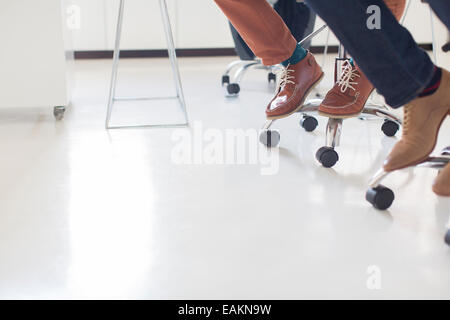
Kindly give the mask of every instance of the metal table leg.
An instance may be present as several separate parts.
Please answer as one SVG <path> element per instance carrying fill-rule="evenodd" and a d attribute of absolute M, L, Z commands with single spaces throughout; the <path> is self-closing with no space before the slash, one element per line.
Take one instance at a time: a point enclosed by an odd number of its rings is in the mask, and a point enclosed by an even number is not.
<path fill-rule="evenodd" d="M 109 97 L 108 101 L 105 127 L 108 129 L 137 127 L 175 127 L 188 125 L 188 117 L 186 107 L 185 99 L 182 86 L 173 37 L 166 0 L 161 0 L 159 1 L 162 20 L 163 22 L 169 57 L 176 90 L 176 97 L 116 97 L 116 92 L 118 73 L 118 69 L 120 57 L 120 45 L 122 33 L 124 9 L 125 7 L 125 0 L 120 0 L 118 19 L 117 23 L 112 72 Z M 163 124 L 133 125 L 111 126 L 110 124 L 115 101 L 132 101 L 155 100 L 160 100 L 162 99 L 177 99 L 182 110 L 184 118 L 184 121 L 179 123 Z"/>

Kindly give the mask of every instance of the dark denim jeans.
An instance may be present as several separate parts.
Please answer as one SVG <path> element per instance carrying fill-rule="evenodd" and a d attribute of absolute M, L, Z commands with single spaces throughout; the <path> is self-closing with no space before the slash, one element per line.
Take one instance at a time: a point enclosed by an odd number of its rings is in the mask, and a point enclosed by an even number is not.
<path fill-rule="evenodd" d="M 423 90 L 432 78 L 434 65 L 426 52 L 420 49 L 407 29 L 400 25 L 382 0 L 306 0 L 309 6 L 325 21 L 376 88 L 379 93 L 385 97 L 386 102 L 394 108 L 402 106 L 417 97 Z M 441 20 L 450 28 L 450 0 L 428 0 L 428 2 Z M 372 5 L 378 5 L 381 9 L 381 29 L 368 29 L 366 20 L 371 16 L 367 12 L 367 8 Z M 424 21 L 428 21 L 428 12 L 424 12 Z"/>

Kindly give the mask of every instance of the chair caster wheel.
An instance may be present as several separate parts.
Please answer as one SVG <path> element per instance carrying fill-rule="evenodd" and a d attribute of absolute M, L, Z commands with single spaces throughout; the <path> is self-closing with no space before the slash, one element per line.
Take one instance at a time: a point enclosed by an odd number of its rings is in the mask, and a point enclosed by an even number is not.
<path fill-rule="evenodd" d="M 446 244 L 450 245 L 450 230 L 448 230 L 445 236 L 445 240 Z"/>
<path fill-rule="evenodd" d="M 326 168 L 330 168 L 332 167 L 338 162 L 339 158 L 338 154 L 333 148 L 329 147 L 322 147 L 317 151 L 316 155 L 316 159 Z"/>
<path fill-rule="evenodd" d="M 53 110 L 53 114 L 56 120 L 62 120 L 64 116 L 66 109 L 64 106 L 55 106 Z"/>
<path fill-rule="evenodd" d="M 377 186 L 379 187 L 369 189 L 366 193 L 366 200 L 373 205 L 373 207 L 379 210 L 387 210 L 392 204 L 395 198 L 395 196 L 392 190 L 382 185 Z"/>
<path fill-rule="evenodd" d="M 277 77 L 275 73 L 271 72 L 268 75 L 268 82 L 271 83 L 271 82 L 276 83 L 277 81 Z"/>
<path fill-rule="evenodd" d="M 317 127 L 318 126 L 318 122 L 316 118 L 309 116 L 303 116 L 303 117 L 300 121 L 300 123 L 301 127 L 305 129 L 305 131 L 309 132 L 313 132 Z"/>
<path fill-rule="evenodd" d="M 399 126 L 396 122 L 389 120 L 385 119 L 381 129 L 386 136 L 390 137 L 395 136 L 395 135 L 398 131 L 400 127 Z"/>
<path fill-rule="evenodd" d="M 274 130 L 262 130 L 259 137 L 261 143 L 267 147 L 269 148 L 278 146 L 280 142 L 280 134 L 278 131 Z"/>
<path fill-rule="evenodd" d="M 240 87 L 239 84 L 235 83 L 230 83 L 227 87 L 228 94 L 233 95 L 238 95 L 240 91 Z"/>
<path fill-rule="evenodd" d="M 225 75 L 223 76 L 222 77 L 222 86 L 226 84 L 230 84 L 230 76 L 226 75 Z"/>

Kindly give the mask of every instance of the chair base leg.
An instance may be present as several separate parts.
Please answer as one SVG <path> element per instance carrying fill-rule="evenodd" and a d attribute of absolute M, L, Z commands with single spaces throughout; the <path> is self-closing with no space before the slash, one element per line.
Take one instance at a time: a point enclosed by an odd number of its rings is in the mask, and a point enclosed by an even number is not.
<path fill-rule="evenodd" d="M 386 187 L 381 184 L 392 172 L 387 172 L 383 169 L 380 169 L 371 179 L 369 183 L 369 188 L 366 194 L 366 200 L 370 203 L 376 208 L 382 210 L 387 210 L 390 206 L 394 199 L 393 195 L 393 191 Z M 429 158 L 425 161 L 415 166 L 415 167 L 430 168 L 441 170 L 450 162 L 450 146 L 442 151 L 440 156 L 432 157 Z M 387 192 L 392 193 L 392 200 L 388 206 L 386 200 L 379 200 L 382 198 L 377 199 L 377 195 L 382 194 L 384 198 Z M 382 201 L 381 205 L 379 201 Z"/>

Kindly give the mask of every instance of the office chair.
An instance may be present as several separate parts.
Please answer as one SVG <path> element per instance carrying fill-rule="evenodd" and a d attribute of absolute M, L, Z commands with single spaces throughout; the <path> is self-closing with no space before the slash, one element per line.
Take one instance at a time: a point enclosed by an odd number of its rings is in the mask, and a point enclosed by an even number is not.
<path fill-rule="evenodd" d="M 257 58 L 250 48 L 249 48 L 236 29 L 230 23 L 230 27 L 235 47 L 236 53 L 240 59 L 230 63 L 222 76 L 221 84 L 225 91 L 225 97 L 234 97 L 238 96 L 241 90 L 240 84 L 246 72 L 252 69 L 260 69 L 268 71 L 267 79 L 269 84 L 276 84 L 277 80 L 276 74 L 280 68 L 279 66 L 264 66 L 261 60 Z M 315 24 L 316 16 L 305 4 L 296 2 L 296 0 L 280 0 L 274 2 L 274 8 L 283 19 L 291 31 L 295 38 L 299 41 L 306 35 L 312 32 Z M 304 49 L 309 49 L 311 41 L 308 41 L 303 44 Z M 271 4 L 275 1 L 269 1 Z"/>
<path fill-rule="evenodd" d="M 329 118 L 326 130 L 326 144 L 316 152 L 316 158 L 324 167 L 329 168 L 334 166 L 339 161 L 339 156 L 335 148 L 339 146 L 343 122 L 344 119 L 339 119 Z M 383 123 L 381 127 L 382 132 L 387 136 L 392 137 L 397 133 L 402 123 L 401 119 L 389 111 L 387 106 L 374 103 L 369 99 L 362 112 L 357 118 L 362 120 L 377 119 L 382 119 Z M 318 125 L 318 121 L 313 115 L 317 112 L 322 100 L 315 98 L 306 101 L 299 113 L 303 116 L 300 121 L 300 125 L 305 131 L 310 132 L 314 131 Z M 268 147 L 277 147 L 280 141 L 280 135 L 278 130 L 269 130 L 276 120 L 267 120 L 260 133 L 260 142 Z M 342 63 L 348 59 L 346 51 L 340 43 L 338 56 L 335 60 L 335 82 L 341 78 L 342 67 Z M 299 43 L 309 40 L 328 27 L 325 25 L 320 28 L 306 37 L 306 38 Z"/>
<path fill-rule="evenodd" d="M 162 97 L 132 96 L 120 97 L 116 96 L 116 89 L 118 78 L 118 72 L 121 49 L 120 48 L 121 41 L 125 7 L 125 0 L 120 0 L 119 5 L 119 9 L 115 36 L 115 40 L 111 78 L 105 125 L 106 129 L 132 128 L 143 127 L 183 127 L 189 124 L 184 94 L 175 47 L 170 19 L 166 0 L 159 0 L 160 11 L 167 45 L 168 54 L 171 66 L 174 84 L 176 92 L 176 96 Z M 165 123 L 156 122 L 145 124 L 136 124 L 132 123 L 126 124 L 110 124 L 115 103 L 120 102 L 147 101 L 156 101 L 158 100 L 175 100 L 179 106 L 183 120 L 175 119 Z"/>

